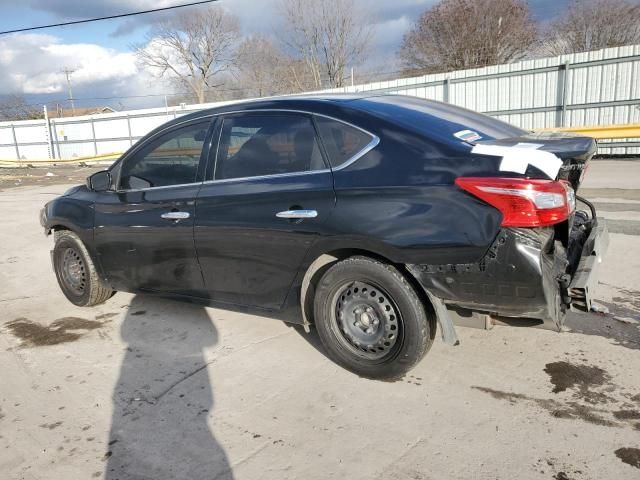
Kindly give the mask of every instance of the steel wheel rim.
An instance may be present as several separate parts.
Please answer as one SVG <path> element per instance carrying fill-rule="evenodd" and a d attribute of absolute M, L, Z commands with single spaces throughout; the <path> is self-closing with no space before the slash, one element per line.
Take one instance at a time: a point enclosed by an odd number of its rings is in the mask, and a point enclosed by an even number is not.
<path fill-rule="evenodd" d="M 73 248 L 66 248 L 62 255 L 61 268 L 61 276 L 67 288 L 78 296 L 84 293 L 86 286 L 86 268 L 82 256 Z"/>
<path fill-rule="evenodd" d="M 392 299 L 383 289 L 372 283 L 363 281 L 347 282 L 339 288 L 333 298 L 332 307 L 333 328 L 340 343 L 357 356 L 370 360 L 379 360 L 394 353 L 400 344 L 402 321 L 397 308 Z"/>

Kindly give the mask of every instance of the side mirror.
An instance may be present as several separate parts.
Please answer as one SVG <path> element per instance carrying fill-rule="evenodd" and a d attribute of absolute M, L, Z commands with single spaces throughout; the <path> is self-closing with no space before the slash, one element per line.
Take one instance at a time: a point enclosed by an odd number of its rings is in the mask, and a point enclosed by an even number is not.
<path fill-rule="evenodd" d="M 112 179 L 111 175 L 109 171 L 101 171 L 94 174 L 87 178 L 87 186 L 91 191 L 101 192 L 106 191 L 110 189 L 112 185 Z"/>

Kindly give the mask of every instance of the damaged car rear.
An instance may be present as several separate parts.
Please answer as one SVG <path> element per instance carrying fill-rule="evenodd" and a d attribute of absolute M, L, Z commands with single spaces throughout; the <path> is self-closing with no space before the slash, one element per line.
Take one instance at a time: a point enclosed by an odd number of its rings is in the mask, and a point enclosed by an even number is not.
<path fill-rule="evenodd" d="M 419 280 L 422 286 L 443 302 L 454 317 L 475 317 L 480 323 L 513 319 L 536 320 L 522 323 L 561 330 L 567 310 L 590 311 L 591 292 L 596 281 L 596 270 L 608 245 L 608 234 L 604 220 L 597 217 L 593 204 L 576 193 L 584 176 L 588 162 L 596 150 L 595 140 L 558 133 L 531 134 L 476 143 L 470 152 L 501 158 L 496 174 L 489 176 L 459 176 L 454 183 L 463 191 L 501 212 L 500 226 L 486 254 L 477 262 L 442 265 L 409 265 L 409 269 Z M 479 313 L 491 316 L 482 318 Z"/>
<path fill-rule="evenodd" d="M 46 232 L 57 232 L 52 259 L 62 291 L 75 305 L 90 306 L 108 300 L 115 290 L 154 293 L 229 308 L 249 309 L 316 329 L 329 356 L 342 366 L 369 378 L 393 378 L 404 374 L 426 355 L 439 328 L 446 343 L 457 344 L 456 325 L 487 326 L 496 323 L 535 325 L 561 330 L 567 310 L 588 311 L 599 265 L 608 243 L 607 229 L 590 202 L 577 193 L 597 144 L 591 138 L 559 133 L 531 133 L 487 116 L 443 103 L 396 95 L 283 97 L 223 106 L 176 119 L 148 134 L 106 172 L 100 172 L 45 207 L 41 219 Z"/>

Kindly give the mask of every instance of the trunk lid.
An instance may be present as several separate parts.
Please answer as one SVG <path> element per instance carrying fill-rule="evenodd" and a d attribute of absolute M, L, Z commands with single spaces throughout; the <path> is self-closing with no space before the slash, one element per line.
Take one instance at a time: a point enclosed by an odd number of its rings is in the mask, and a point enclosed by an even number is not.
<path fill-rule="evenodd" d="M 595 140 L 590 137 L 561 132 L 537 132 L 515 137 L 476 142 L 475 145 L 485 148 L 490 146 L 501 147 L 512 147 L 518 149 L 533 149 L 553 154 L 562 161 L 556 176 L 553 180 L 567 180 L 576 192 L 577 191 L 586 170 L 589 161 L 596 152 L 597 145 Z M 528 164 L 525 173 L 528 177 L 546 179 L 550 176 L 536 166 Z"/>

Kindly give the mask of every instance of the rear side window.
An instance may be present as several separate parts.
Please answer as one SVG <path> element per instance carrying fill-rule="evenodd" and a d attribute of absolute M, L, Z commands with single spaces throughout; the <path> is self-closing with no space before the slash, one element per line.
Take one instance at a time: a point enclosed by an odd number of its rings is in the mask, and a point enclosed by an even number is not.
<path fill-rule="evenodd" d="M 131 157 L 126 159 L 121 167 L 120 188 L 125 189 L 135 189 L 187 184 L 195 182 L 198 167 L 207 132 L 210 123 L 208 120 L 177 129 L 163 135 L 138 151 Z"/>
<path fill-rule="evenodd" d="M 332 167 L 337 167 L 344 163 L 353 157 L 369 144 L 373 138 L 371 135 L 359 129 L 344 123 L 324 117 L 316 117 L 316 121 L 321 137 L 329 158 L 329 162 Z"/>
<path fill-rule="evenodd" d="M 215 171 L 215 179 L 229 179 L 312 171 L 326 168 L 318 143 L 315 130 L 310 117 L 296 114 L 246 114 L 224 118 Z"/>

